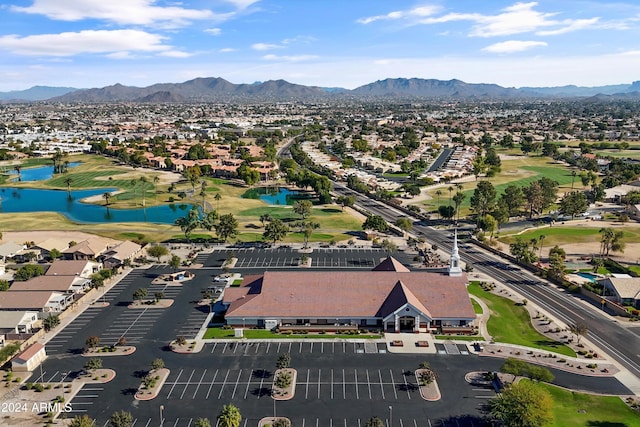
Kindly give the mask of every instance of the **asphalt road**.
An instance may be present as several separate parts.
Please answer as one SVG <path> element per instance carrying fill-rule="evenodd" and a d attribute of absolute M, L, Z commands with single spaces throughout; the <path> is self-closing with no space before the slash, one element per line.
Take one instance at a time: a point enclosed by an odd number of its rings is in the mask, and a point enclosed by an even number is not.
<path fill-rule="evenodd" d="M 474 269 L 493 277 L 524 296 L 529 300 L 551 311 L 554 315 L 567 324 L 582 322 L 589 328 L 588 338 L 605 351 L 634 375 L 640 378 L 640 341 L 637 334 L 613 321 L 609 317 L 604 315 L 595 307 L 575 296 L 548 284 L 527 271 L 513 266 L 504 259 L 471 246 L 459 247 L 462 261 L 473 264 Z M 334 189 L 336 193 L 356 196 L 356 204 L 374 214 L 379 215 L 392 223 L 399 217 L 408 217 L 405 213 L 362 195 L 334 182 Z M 427 224 L 415 222 L 412 232 L 425 238 L 428 242 L 437 244 L 443 250 L 450 251 L 452 245 L 451 230 L 447 231 L 433 229 Z"/>

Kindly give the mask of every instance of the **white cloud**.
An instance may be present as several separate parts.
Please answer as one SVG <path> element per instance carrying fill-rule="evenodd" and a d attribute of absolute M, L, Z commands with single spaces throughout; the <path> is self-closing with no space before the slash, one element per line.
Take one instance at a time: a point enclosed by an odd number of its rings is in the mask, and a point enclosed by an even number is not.
<path fill-rule="evenodd" d="M 423 7 L 418 7 L 404 11 L 394 11 L 389 13 L 385 15 L 380 15 L 367 17 L 358 19 L 356 22 L 363 24 L 369 24 L 377 21 L 390 20 L 394 20 L 414 18 L 421 18 L 432 15 L 438 12 L 441 8 L 437 6 L 421 6 Z"/>
<path fill-rule="evenodd" d="M 258 0 L 224 0 L 227 2 L 232 4 L 238 8 L 239 9 L 245 9 L 250 6 L 260 1 Z"/>
<path fill-rule="evenodd" d="M 273 61 L 297 62 L 312 60 L 319 57 L 315 55 L 302 55 L 284 56 L 269 54 L 262 57 L 264 60 Z"/>
<path fill-rule="evenodd" d="M 157 0 L 34 0 L 32 5 L 26 7 L 12 6 L 12 10 L 23 13 L 44 15 L 51 19 L 66 21 L 77 21 L 85 19 L 98 19 L 125 25 L 146 25 L 161 24 L 165 26 L 184 26 L 190 21 L 202 19 L 224 21 L 234 16 L 233 12 L 217 14 L 208 9 L 193 9 L 176 6 L 157 6 Z M 250 2 L 244 1 L 233 2 L 236 6 Z"/>
<path fill-rule="evenodd" d="M 265 43 L 256 43 L 251 46 L 251 48 L 255 50 L 262 51 L 278 49 L 283 48 L 283 46 L 281 45 Z"/>
<path fill-rule="evenodd" d="M 519 52 L 531 49 L 537 47 L 542 47 L 547 46 L 547 42 L 535 41 L 521 41 L 511 40 L 509 41 L 501 42 L 490 45 L 481 50 L 492 53 L 512 53 Z"/>
<path fill-rule="evenodd" d="M 237 50 L 233 48 L 223 48 L 219 50 L 219 52 L 224 53 L 233 52 Z"/>
<path fill-rule="evenodd" d="M 176 58 L 185 58 L 193 56 L 193 54 L 187 52 L 175 50 L 168 50 L 159 53 L 160 57 L 161 56 Z"/>
<path fill-rule="evenodd" d="M 580 30 L 595 26 L 599 21 L 599 17 L 588 19 L 583 19 L 571 21 L 562 21 L 566 26 L 557 29 L 551 30 L 538 31 L 536 34 L 541 36 L 545 36 L 558 35 Z"/>
<path fill-rule="evenodd" d="M 518 2 L 501 10 L 495 15 L 485 15 L 478 13 L 462 13 L 452 12 L 438 16 L 439 8 L 435 7 L 416 8 L 403 11 L 395 11 L 388 14 L 369 17 L 360 19 L 356 22 L 364 24 L 385 20 L 403 20 L 412 25 L 430 25 L 461 21 L 467 21 L 473 23 L 468 34 L 473 37 L 495 37 L 534 32 L 538 35 L 545 36 L 556 35 L 584 29 L 592 27 L 599 22 L 599 18 L 556 20 L 557 12 L 547 13 L 534 10 L 538 6 L 538 2 Z"/>
<path fill-rule="evenodd" d="M 100 30 L 88 30 L 77 32 L 68 32 L 56 34 L 44 34 L 21 37 L 14 35 L 0 36 L 0 49 L 7 50 L 13 53 L 21 55 L 62 56 L 71 56 L 79 54 L 110 54 L 122 57 L 125 52 L 158 52 L 169 51 L 172 47 L 161 43 L 166 38 L 159 35 L 137 30 L 116 30 L 112 31 Z"/>
<path fill-rule="evenodd" d="M 204 32 L 216 36 L 221 34 L 222 32 L 221 28 L 208 28 L 210 29 L 205 29 Z"/>

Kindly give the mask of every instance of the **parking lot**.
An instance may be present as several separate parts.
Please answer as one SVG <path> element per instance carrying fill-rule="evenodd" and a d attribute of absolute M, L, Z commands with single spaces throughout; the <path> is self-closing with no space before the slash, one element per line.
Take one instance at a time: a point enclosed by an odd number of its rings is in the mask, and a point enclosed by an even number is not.
<path fill-rule="evenodd" d="M 220 268 L 227 258 L 235 256 L 238 260 L 233 269 L 282 269 L 293 268 L 299 265 L 301 258 L 305 256 L 311 258 L 311 268 L 318 269 L 371 269 L 388 255 L 384 250 L 373 248 L 314 248 L 312 253 L 302 253 L 295 249 L 280 247 L 273 248 L 235 248 L 217 249 L 210 254 L 201 254 L 195 259 L 207 267 Z M 411 255 L 396 251 L 392 255 L 408 266 L 414 262 L 412 258 L 415 254 Z"/>
<path fill-rule="evenodd" d="M 228 341 L 210 344 L 207 344 L 202 351 L 219 356 L 241 355 L 250 356 L 289 353 L 292 355 L 299 354 L 337 355 L 338 354 L 386 353 L 386 344 L 381 342 L 339 342 L 328 340 L 323 341 L 300 341 L 296 342 L 290 341 L 242 342 L 234 341 Z"/>

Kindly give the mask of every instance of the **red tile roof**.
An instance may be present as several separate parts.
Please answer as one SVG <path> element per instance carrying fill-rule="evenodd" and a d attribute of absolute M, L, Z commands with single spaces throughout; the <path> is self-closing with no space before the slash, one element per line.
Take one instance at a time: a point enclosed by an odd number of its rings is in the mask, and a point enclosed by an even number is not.
<path fill-rule="evenodd" d="M 19 361 L 25 363 L 34 356 L 41 350 L 45 347 L 40 343 L 34 343 L 22 352 L 17 355 L 13 360 Z"/>
<path fill-rule="evenodd" d="M 366 272 L 343 271 L 337 272 L 313 271 L 300 272 L 286 271 L 279 272 L 268 271 L 262 276 L 253 276 L 245 278 L 245 284 L 238 288 L 230 288 L 225 291 L 224 302 L 230 305 L 225 317 L 268 318 L 272 316 L 276 318 L 290 317 L 297 318 L 346 318 L 383 317 L 407 302 L 435 319 L 454 318 L 475 319 L 475 314 L 466 289 L 467 276 L 452 277 L 442 274 L 423 272 L 370 271 Z"/>

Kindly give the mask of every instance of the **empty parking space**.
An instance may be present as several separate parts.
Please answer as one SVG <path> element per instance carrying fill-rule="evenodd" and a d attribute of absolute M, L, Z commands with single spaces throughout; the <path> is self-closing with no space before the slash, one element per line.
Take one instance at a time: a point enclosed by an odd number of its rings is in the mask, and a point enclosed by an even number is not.
<path fill-rule="evenodd" d="M 322 341 L 277 341 L 255 342 L 233 341 L 221 341 L 206 345 L 203 351 L 213 354 L 222 355 L 250 355 L 254 356 L 259 355 L 288 353 L 295 354 L 314 354 L 318 355 L 327 354 L 345 354 L 386 353 L 386 343 L 364 342 L 349 342 L 330 340 Z"/>
<path fill-rule="evenodd" d="M 466 344 L 446 343 L 436 343 L 435 345 L 437 353 L 443 355 L 469 355 L 470 353 L 468 348 Z"/>
<path fill-rule="evenodd" d="M 77 337 L 90 323 L 95 321 L 95 318 L 104 310 L 100 307 L 89 307 L 61 331 L 56 334 L 46 345 L 46 351 L 48 355 L 54 355 L 64 353 L 68 350 L 69 341 Z"/>
<path fill-rule="evenodd" d="M 109 326 L 99 336 L 101 343 L 107 345 L 117 343 L 120 338 L 124 337 L 129 344 L 135 344 L 139 342 L 155 324 L 157 320 L 163 313 L 162 309 L 145 309 L 136 310 L 126 310 L 115 320 L 111 322 Z"/>
<path fill-rule="evenodd" d="M 408 401 L 420 399 L 414 372 L 397 369 L 384 369 L 350 368 L 346 369 L 319 368 L 317 369 L 297 369 L 295 400 L 330 400 L 334 399 L 345 400 L 361 400 Z M 209 369 L 182 369 L 172 372 L 162 390 L 163 397 L 167 399 L 189 400 L 202 399 L 243 400 L 270 396 L 273 377 L 273 370 L 255 368 L 241 369 Z"/>
<path fill-rule="evenodd" d="M 83 414 L 90 411 L 92 406 L 97 403 L 99 404 L 100 393 L 105 389 L 94 384 L 91 384 L 89 385 L 85 385 L 74 397 L 71 401 L 71 409 L 69 412 L 72 417 Z"/>

